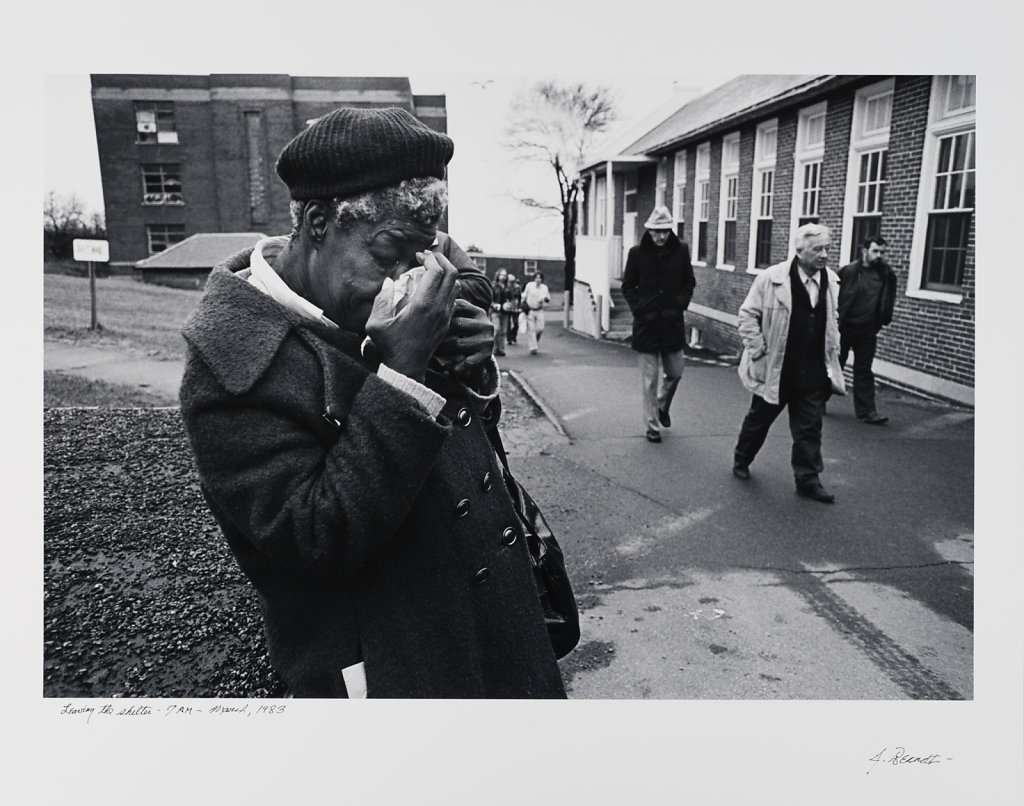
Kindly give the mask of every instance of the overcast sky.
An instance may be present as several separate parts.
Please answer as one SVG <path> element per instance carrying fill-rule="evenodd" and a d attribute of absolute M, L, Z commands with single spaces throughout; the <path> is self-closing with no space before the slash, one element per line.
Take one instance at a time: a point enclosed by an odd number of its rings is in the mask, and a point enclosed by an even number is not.
<path fill-rule="evenodd" d="M 609 132 L 609 137 L 672 105 L 672 99 L 683 99 L 711 89 L 732 77 L 733 72 L 706 72 L 701 74 L 689 73 L 685 76 L 629 74 L 576 74 L 554 73 L 526 75 L 472 74 L 410 75 L 413 93 L 446 95 L 449 133 L 457 144 L 450 170 L 450 228 L 458 243 L 475 244 L 489 252 L 557 256 L 561 254 L 560 219 L 556 214 L 540 217 L 514 200 L 513 195 L 557 199 L 557 185 L 550 169 L 514 166 L 500 143 L 512 98 L 538 80 L 580 81 L 611 89 L 621 116 Z M 45 82 L 45 189 L 65 195 L 76 194 L 90 210 L 102 211 L 103 204 L 88 74 L 47 74 Z"/>

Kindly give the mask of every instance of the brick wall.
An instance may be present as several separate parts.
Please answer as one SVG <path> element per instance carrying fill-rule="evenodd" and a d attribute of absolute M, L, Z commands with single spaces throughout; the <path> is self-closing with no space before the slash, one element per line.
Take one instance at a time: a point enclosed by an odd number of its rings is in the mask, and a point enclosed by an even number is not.
<path fill-rule="evenodd" d="M 272 167 L 283 146 L 311 120 L 339 106 L 333 101 L 295 100 L 291 93 L 298 90 L 346 91 L 353 94 L 369 93 L 368 100 L 349 103 L 355 106 L 401 105 L 395 98 L 406 97 L 405 106 L 413 112 L 413 100 L 407 78 L 308 78 L 277 75 L 146 76 L 126 75 L 93 75 L 93 105 L 111 263 L 131 263 L 148 256 L 146 224 L 184 225 L 185 236 L 201 232 L 265 232 L 284 235 L 291 229 L 287 189 Z M 178 145 L 137 144 L 134 100 L 148 94 L 147 100 L 173 99 Z M 142 205 L 141 166 L 150 162 L 180 165 L 184 205 Z M 259 111 L 262 140 L 262 183 L 267 195 L 267 220 L 254 220 L 250 207 L 249 142 L 246 135 L 245 112 Z M 425 123 L 439 130 L 445 130 L 444 96 L 423 96 L 419 98 L 430 113 Z M 213 88 L 227 91 L 204 100 L 199 99 Z M 446 216 L 440 228 L 448 228 Z"/>
<path fill-rule="evenodd" d="M 893 324 L 880 333 L 878 359 L 972 388 L 975 377 L 975 232 L 972 220 L 961 304 L 906 296 L 921 176 L 934 172 L 934 165 L 921 166 L 932 77 L 906 76 L 895 80 L 888 158 L 888 178 L 883 205 L 882 235 L 889 241 L 889 260 L 898 277 L 898 291 Z M 715 270 L 721 183 L 721 134 L 711 136 L 711 209 L 707 267 L 695 266 L 697 285 L 692 302 L 735 317 L 755 275 L 747 273 L 753 158 L 757 121 L 741 128 L 741 157 L 736 271 Z M 837 269 L 846 261 L 840 256 L 855 85 L 828 96 L 819 220 L 832 229 L 833 254 L 830 264 Z M 772 257 L 776 263 L 792 253 L 790 229 L 798 107 L 778 112 L 778 127 Z M 687 315 L 688 326 L 701 329 L 704 344 L 728 353 L 737 353 L 742 346 L 734 325 L 691 311 Z M 688 143 L 686 205 L 687 239 L 692 245 L 697 238 L 692 226 L 695 197 L 695 158 L 697 142 Z"/>

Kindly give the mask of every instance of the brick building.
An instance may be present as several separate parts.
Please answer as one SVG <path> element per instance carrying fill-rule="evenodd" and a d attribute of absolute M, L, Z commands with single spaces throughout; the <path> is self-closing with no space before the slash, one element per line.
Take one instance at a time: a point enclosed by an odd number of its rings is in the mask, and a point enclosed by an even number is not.
<path fill-rule="evenodd" d="M 111 263 L 125 265 L 152 256 L 196 233 L 289 232 L 288 191 L 273 169 L 282 147 L 310 121 L 340 106 L 405 108 L 436 131 L 447 131 L 447 113 L 444 95 L 413 95 L 408 78 L 326 77 L 295 77 L 277 74 L 152 75 L 91 75 L 92 97 Z"/>
<path fill-rule="evenodd" d="M 757 272 L 792 255 L 791 235 L 799 225 L 815 220 L 832 228 L 831 266 L 836 269 L 859 257 L 858 245 L 866 235 L 879 234 L 888 241 L 888 258 L 899 279 L 894 322 L 880 333 L 875 370 L 880 379 L 894 385 L 973 406 L 975 375 L 975 76 L 760 75 L 739 77 L 686 104 L 620 152 L 586 165 L 577 266 L 577 300 L 593 300 L 574 318 L 592 318 L 606 332 L 626 250 L 639 239 L 644 221 L 657 204 L 672 208 L 681 238 L 690 244 L 698 285 L 686 318 L 695 342 L 732 352 L 742 348 L 736 328 L 738 310 Z M 597 328 L 586 323 L 578 329 L 591 332 Z"/>

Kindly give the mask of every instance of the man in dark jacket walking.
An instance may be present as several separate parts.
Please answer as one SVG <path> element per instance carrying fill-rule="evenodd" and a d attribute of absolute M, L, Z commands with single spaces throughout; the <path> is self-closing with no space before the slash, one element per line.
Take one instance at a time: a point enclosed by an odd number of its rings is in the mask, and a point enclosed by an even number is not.
<path fill-rule="evenodd" d="M 887 242 L 879 236 L 871 236 L 862 243 L 860 260 L 845 266 L 839 271 L 840 283 L 838 303 L 839 326 L 841 338 L 840 362 L 844 367 L 851 348 L 854 353 L 853 373 L 854 409 L 858 420 L 873 425 L 884 425 L 889 418 L 878 413 L 875 400 L 875 379 L 872 368 L 876 350 L 878 331 L 892 322 L 897 284 L 896 275 L 885 260 Z"/>
<path fill-rule="evenodd" d="M 181 408 L 203 493 L 237 561 L 258 592 L 270 658 L 292 695 L 299 697 L 565 697 L 564 687 L 544 622 L 524 533 L 487 433 L 500 417 L 497 367 L 491 356 L 494 335 L 485 310 L 459 297 L 458 271 L 435 240 L 437 224 L 448 200 L 444 175 L 454 144 L 401 109 L 338 109 L 312 124 L 285 147 L 275 167 L 291 193 L 292 234 L 264 239 L 212 271 L 203 298 L 183 329 L 189 352 L 180 392 Z"/>
<path fill-rule="evenodd" d="M 633 316 L 632 349 L 638 352 L 642 389 L 643 416 L 647 441 L 661 442 L 660 427 L 671 427 L 670 407 L 684 368 L 684 348 L 686 341 L 684 317 L 695 287 L 695 280 L 688 246 L 679 240 L 673 231 L 673 219 L 667 207 L 657 207 L 644 225 L 646 230 L 638 245 L 629 249 L 621 287 Z"/>

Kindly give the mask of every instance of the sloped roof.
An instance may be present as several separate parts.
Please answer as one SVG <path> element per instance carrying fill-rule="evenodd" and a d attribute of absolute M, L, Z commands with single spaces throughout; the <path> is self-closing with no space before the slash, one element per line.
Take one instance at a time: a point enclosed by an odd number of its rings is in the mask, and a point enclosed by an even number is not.
<path fill-rule="evenodd" d="M 156 254 L 135 263 L 136 268 L 145 269 L 210 269 L 237 252 L 255 245 L 257 241 L 267 236 L 261 233 L 202 233 L 193 235 Z"/>
<path fill-rule="evenodd" d="M 738 116 L 817 88 L 833 77 L 826 75 L 757 75 L 739 75 L 715 89 L 691 101 L 621 151 L 626 155 L 647 154 L 678 142 Z"/>

